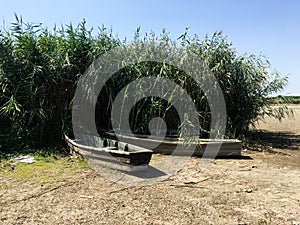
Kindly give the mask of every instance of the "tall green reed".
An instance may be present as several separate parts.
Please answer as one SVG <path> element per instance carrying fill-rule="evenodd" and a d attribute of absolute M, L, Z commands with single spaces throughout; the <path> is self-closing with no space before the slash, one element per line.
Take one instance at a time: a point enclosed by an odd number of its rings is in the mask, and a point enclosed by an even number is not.
<path fill-rule="evenodd" d="M 63 131 L 71 129 L 71 119 L 72 103 L 77 83 L 80 77 L 95 59 L 116 46 L 124 46 L 127 42 L 122 42 L 103 26 L 99 28 L 95 36 L 92 29 L 88 29 L 85 20 L 75 27 L 71 24 L 50 30 L 40 24 L 24 23 L 22 19 L 16 16 L 16 22 L 12 24 L 10 29 L 0 28 L 0 147 L 3 152 L 60 143 Z M 242 137 L 257 119 L 263 116 L 271 116 L 281 119 L 290 112 L 284 105 L 278 109 L 272 108 L 268 96 L 283 89 L 287 82 L 287 77 L 281 77 L 279 73 L 271 70 L 271 65 L 264 56 L 246 55 L 238 56 L 232 44 L 220 32 L 201 40 L 197 37 L 189 37 L 187 29 L 177 40 L 172 40 L 169 33 L 164 30 L 159 36 L 152 33 L 142 35 L 138 28 L 132 41 L 135 44 L 151 43 L 153 48 L 164 49 L 166 53 L 176 45 L 195 53 L 206 63 L 216 77 L 223 91 L 227 109 L 227 137 Z M 196 106 L 201 127 L 201 137 L 207 137 L 210 132 L 211 115 L 209 106 L 205 95 L 191 78 L 174 66 L 155 62 L 142 62 L 132 65 L 126 65 L 109 80 L 99 95 L 96 110 L 96 121 L 99 131 L 111 129 L 110 112 L 113 101 L 122 88 L 130 82 L 142 77 L 153 75 L 170 79 L 188 92 Z M 169 130 L 174 130 L 179 134 L 182 126 L 175 108 L 170 104 L 172 99 L 166 101 L 155 97 L 140 100 L 131 111 L 130 118 L 130 126 L 135 133 L 149 134 L 148 123 L 154 117 L 161 117 L 166 120 Z M 175 89 L 171 96 L 179 93 Z M 137 91 L 136 97 L 140 96 Z"/>

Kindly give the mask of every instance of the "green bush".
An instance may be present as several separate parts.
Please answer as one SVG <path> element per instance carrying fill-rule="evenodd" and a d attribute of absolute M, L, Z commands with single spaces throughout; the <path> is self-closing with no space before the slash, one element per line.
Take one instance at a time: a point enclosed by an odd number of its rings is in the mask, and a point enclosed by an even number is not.
<path fill-rule="evenodd" d="M 275 97 L 270 97 L 269 100 L 270 100 L 272 104 L 300 104 L 300 96 L 284 96 L 280 95 Z"/>
<path fill-rule="evenodd" d="M 96 57 L 100 55 L 119 44 L 117 39 L 113 39 L 111 33 L 106 33 L 106 29 L 103 27 L 96 38 L 92 37 L 91 31 L 86 29 L 85 20 L 75 28 L 71 25 L 63 27 L 59 30 L 55 28 L 52 32 L 38 24 L 25 23 L 20 19 L 16 17 L 17 22 L 12 24 L 11 30 L 7 31 L 3 29 L 0 32 L 0 121 L 1 125 L 0 136 L 0 141 L 3 151 L 18 150 L 57 143 L 61 142 L 62 133 L 64 130 L 71 129 L 71 113 L 72 101 L 76 87 L 76 83 L 80 77 Z"/>
<path fill-rule="evenodd" d="M 111 31 L 107 31 L 105 27 L 100 28 L 96 36 L 92 35 L 92 31 L 87 29 L 85 20 L 75 28 L 71 25 L 50 31 L 39 24 L 24 23 L 22 19 L 16 18 L 16 23 L 13 23 L 10 30 L 0 29 L 0 147 L 3 152 L 60 143 L 63 131 L 71 129 L 71 116 L 72 102 L 78 79 L 97 57 L 117 46 L 124 45 L 119 39 L 113 36 Z M 227 126 L 226 137 L 240 137 L 246 133 L 250 125 L 262 115 L 269 115 L 281 119 L 287 111 L 270 107 L 271 102 L 266 96 L 281 90 L 286 84 L 287 78 L 281 78 L 277 72 L 271 73 L 268 61 L 263 56 L 245 55 L 237 58 L 236 51 L 226 37 L 216 34 L 201 41 L 197 37 L 189 38 L 187 31 L 177 40 L 171 40 L 168 34 L 164 32 L 159 36 L 153 34 L 141 36 L 137 30 L 133 43 L 164 42 L 166 46 L 176 44 L 192 51 L 204 60 L 216 77 L 223 91 L 227 107 Z M 98 129 L 111 129 L 111 125 L 108 119 L 111 101 L 126 83 L 136 78 L 152 72 L 168 77 L 185 88 L 194 100 L 198 110 L 202 128 L 201 136 L 205 137 L 209 134 L 210 122 L 210 111 L 204 95 L 187 76 L 170 65 L 155 64 L 148 62 L 143 62 L 137 65 L 129 65 L 124 68 L 106 85 L 106 89 L 99 95 L 97 107 L 97 117 Z M 160 99 L 152 98 L 139 103 L 133 110 L 131 114 L 131 126 L 135 133 L 147 133 L 147 124 L 153 116 L 160 116 L 166 118 L 171 129 L 179 129 L 178 117 L 172 107 Z"/>
<path fill-rule="evenodd" d="M 281 77 L 277 71 L 271 71 L 271 67 L 269 61 L 263 56 L 247 55 L 237 56 L 236 51 L 231 42 L 228 42 L 227 38 L 223 36 L 219 33 L 215 33 L 211 38 L 206 37 L 205 41 L 199 41 L 197 37 L 192 40 L 186 40 L 187 46 L 197 53 L 209 67 L 218 80 L 223 92 L 226 103 L 227 111 L 227 137 L 242 137 L 248 130 L 250 125 L 259 119 L 266 115 L 281 119 L 290 112 L 285 106 L 275 109 L 271 107 L 271 103 L 268 99 L 269 95 L 282 90 L 287 85 L 287 77 Z"/>
<path fill-rule="evenodd" d="M 187 31 L 175 42 L 169 38 L 168 34 L 164 33 L 158 36 L 154 34 L 143 36 L 136 32 L 134 42 L 137 45 L 150 44 L 154 50 L 156 48 L 161 51 L 164 47 L 166 52 L 175 45 L 185 48 L 193 52 L 203 60 L 216 77 L 223 91 L 224 96 L 227 108 L 227 124 L 226 137 L 231 138 L 243 138 L 252 123 L 266 115 L 281 119 L 291 112 L 284 106 L 277 108 L 272 108 L 268 96 L 281 90 L 285 87 L 287 81 L 286 77 L 281 78 L 277 71 L 272 72 L 268 61 L 264 56 L 246 55 L 238 57 L 236 51 L 233 47 L 232 43 L 228 42 L 226 37 L 219 33 L 215 33 L 212 37 L 207 37 L 202 41 L 196 37 L 190 38 Z M 101 117 L 98 122 L 98 128 L 103 129 L 112 128 L 110 122 L 105 118 L 110 118 L 110 110 L 104 111 L 103 108 L 110 109 L 113 101 L 116 96 L 125 85 L 134 79 L 152 74 L 168 78 L 184 88 L 189 94 L 194 101 L 198 112 L 201 129 L 200 136 L 204 138 L 209 136 L 211 118 L 209 105 L 204 94 L 194 82 L 187 75 L 175 68 L 169 65 L 163 65 L 159 63 L 148 62 L 144 62 L 136 65 L 129 65 L 111 79 L 105 90 L 99 95 L 97 112 Z M 180 132 L 181 125 L 176 111 L 165 102 L 160 99 L 147 98 L 140 101 L 132 111 L 131 116 L 131 127 L 134 133 L 143 134 L 150 134 L 148 128 L 148 124 L 151 118 L 158 116 L 165 118 L 168 128 Z"/>

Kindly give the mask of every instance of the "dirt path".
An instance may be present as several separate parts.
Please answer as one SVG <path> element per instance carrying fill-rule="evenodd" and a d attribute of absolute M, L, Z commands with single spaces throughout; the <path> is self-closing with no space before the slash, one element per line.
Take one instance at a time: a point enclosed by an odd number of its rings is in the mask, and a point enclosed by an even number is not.
<path fill-rule="evenodd" d="M 0 224 L 219 224 L 300 224 L 300 152 L 299 146 L 300 124 L 300 106 L 294 106 L 296 113 L 295 120 L 285 120 L 281 123 L 271 119 L 265 119 L 265 123 L 260 123 L 257 128 L 266 131 L 253 134 L 266 148 L 262 152 L 247 150 L 243 151 L 244 159 L 216 159 L 207 170 L 200 171 L 199 166 L 200 158 L 192 158 L 186 166 L 178 173 L 167 180 L 149 186 L 129 187 L 110 182 L 90 169 L 81 169 L 71 172 L 62 173 L 59 180 L 43 186 L 31 179 L 21 183 L 15 183 L 3 176 L 0 181 Z"/>

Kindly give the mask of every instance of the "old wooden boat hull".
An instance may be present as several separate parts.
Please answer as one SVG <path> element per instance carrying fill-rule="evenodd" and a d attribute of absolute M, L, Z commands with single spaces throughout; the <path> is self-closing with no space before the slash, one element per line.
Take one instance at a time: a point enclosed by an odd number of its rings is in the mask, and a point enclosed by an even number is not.
<path fill-rule="evenodd" d="M 153 151 L 148 149 L 131 144 L 121 142 L 111 139 L 92 136 L 85 135 L 81 135 L 77 140 L 71 134 L 65 134 L 64 137 L 67 144 L 69 148 L 71 154 L 76 157 L 84 158 L 85 159 L 94 166 L 99 167 L 106 167 L 112 169 L 131 171 L 135 168 L 135 169 L 139 168 L 141 169 L 148 165 L 151 159 Z"/>
<path fill-rule="evenodd" d="M 138 146 L 140 146 L 144 148 L 153 150 L 154 153 L 172 154 L 175 148 L 178 147 L 176 151 L 180 154 L 180 153 L 184 154 L 185 145 L 183 141 L 177 138 L 166 137 L 162 140 L 156 139 L 150 139 L 145 135 L 137 135 L 133 136 L 125 135 L 117 135 L 124 142 Z M 201 139 L 196 142 L 192 143 L 190 147 L 195 150 L 193 153 L 194 156 L 203 156 L 204 152 L 207 149 L 208 145 L 210 150 L 219 148 L 217 155 L 217 157 L 233 157 L 241 155 L 242 145 L 242 141 L 235 139 Z M 106 132 L 102 136 L 112 139 L 117 140 L 116 134 Z M 155 149 L 151 147 L 155 145 Z M 207 154 L 208 156 L 211 154 Z"/>

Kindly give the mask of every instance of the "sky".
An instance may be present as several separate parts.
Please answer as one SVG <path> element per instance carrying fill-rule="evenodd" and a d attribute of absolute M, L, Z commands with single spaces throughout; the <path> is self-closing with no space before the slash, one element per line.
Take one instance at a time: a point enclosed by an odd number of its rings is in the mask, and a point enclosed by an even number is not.
<path fill-rule="evenodd" d="M 223 34 L 232 42 L 237 51 L 241 55 L 245 53 L 258 55 L 262 54 L 266 56 L 272 65 L 272 69 L 279 71 L 282 76 L 289 76 L 289 82 L 287 88 L 278 94 L 291 95 L 300 95 L 300 0 L 180 0 L 111 0 L 107 1 L 97 0 L 83 1 L 71 0 L 51 0 L 46 1 L 38 0 L 0 0 L 0 19 L 5 22 L 5 26 L 9 27 L 10 23 L 15 21 L 14 13 L 22 17 L 25 22 L 41 23 L 49 28 L 53 28 L 55 24 L 60 25 L 72 24 L 76 25 L 86 18 L 87 26 L 96 28 L 103 25 L 109 28 L 122 39 L 126 37 L 130 40 L 137 27 L 141 27 L 141 32 L 148 32 L 153 31 L 158 34 L 165 28 L 173 38 L 179 37 L 188 26 L 190 30 L 190 35 L 197 34 L 200 39 L 204 39 L 207 33 L 210 37 L 216 30 L 223 30 Z"/>

